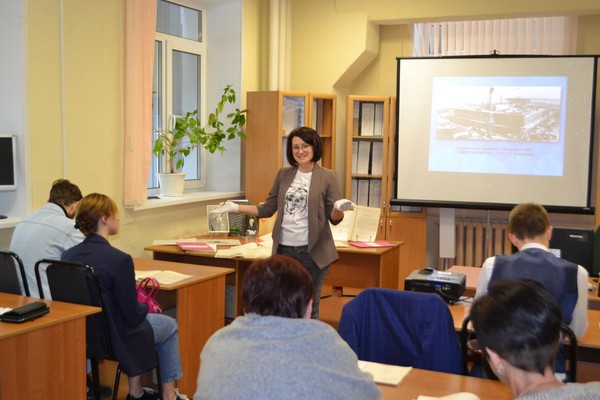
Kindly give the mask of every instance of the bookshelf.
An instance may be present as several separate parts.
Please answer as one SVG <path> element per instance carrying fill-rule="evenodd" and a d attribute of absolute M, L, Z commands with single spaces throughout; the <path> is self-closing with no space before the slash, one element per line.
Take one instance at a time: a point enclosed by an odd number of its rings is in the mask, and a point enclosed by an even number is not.
<path fill-rule="evenodd" d="M 388 97 L 364 96 L 348 96 L 347 135 L 348 144 L 346 159 L 346 168 L 349 172 L 346 177 L 346 197 L 352 200 L 355 204 L 381 208 L 382 214 L 386 215 L 389 182 L 388 163 L 390 148 L 390 138 L 392 130 L 390 124 L 390 107 L 392 99 Z"/>
<path fill-rule="evenodd" d="M 356 96 L 352 95 L 348 97 L 347 116 L 347 126 L 346 183 L 346 197 L 352 199 L 356 204 L 381 208 L 380 222 L 376 240 L 404 241 L 404 245 L 400 248 L 400 259 L 401 271 L 409 271 L 424 267 L 426 262 L 426 244 L 427 216 L 426 209 L 389 206 L 389 200 L 394 196 L 395 156 L 395 98 L 382 96 Z M 405 276 L 400 276 L 399 284 L 402 288 Z"/>
<path fill-rule="evenodd" d="M 289 165 L 285 154 L 288 134 L 294 129 L 301 126 L 309 126 L 314 128 L 321 136 L 323 143 L 323 154 L 320 163 L 324 167 L 333 169 L 335 164 L 335 129 L 336 95 L 296 91 L 256 91 L 247 93 L 246 105 L 247 109 L 246 139 L 245 180 L 246 198 L 256 204 L 264 201 L 267 196 L 277 172 L 281 167 Z"/>

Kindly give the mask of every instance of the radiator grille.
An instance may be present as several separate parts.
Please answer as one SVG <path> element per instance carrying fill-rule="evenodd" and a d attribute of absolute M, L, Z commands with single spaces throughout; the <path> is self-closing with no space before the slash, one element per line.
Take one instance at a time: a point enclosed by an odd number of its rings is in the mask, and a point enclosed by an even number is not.
<path fill-rule="evenodd" d="M 487 257 L 498 254 L 512 254 L 512 245 L 507 236 L 507 224 L 500 222 L 493 222 L 470 220 L 458 220 L 456 223 L 456 250 L 455 259 L 450 261 L 455 265 L 472 266 L 480 267 Z"/>

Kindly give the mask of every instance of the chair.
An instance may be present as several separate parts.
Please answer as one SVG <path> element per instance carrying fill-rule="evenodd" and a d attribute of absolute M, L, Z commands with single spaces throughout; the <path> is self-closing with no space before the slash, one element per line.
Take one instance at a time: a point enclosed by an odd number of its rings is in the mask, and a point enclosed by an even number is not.
<path fill-rule="evenodd" d="M 99 361 L 105 359 L 118 361 L 113 353 L 111 339 L 106 319 L 102 298 L 100 294 L 100 286 L 93 268 L 87 265 L 75 262 L 44 259 L 37 261 L 35 267 L 35 273 L 40 295 L 44 299 L 40 270 L 44 266 L 51 294 L 53 300 L 100 307 L 103 312 L 86 317 L 86 349 L 87 357 L 91 360 L 95 399 L 100 400 Z M 113 400 L 116 400 L 120 381 L 121 371 L 120 363 L 118 363 L 113 390 Z M 160 394 L 162 392 L 158 360 L 155 367 Z"/>
<path fill-rule="evenodd" d="M 30 296 L 30 293 L 24 268 L 23 264 L 20 258 L 16 253 L 6 250 L 0 250 L 0 292 L 10 293 L 20 295 Z"/>
<path fill-rule="evenodd" d="M 428 370 L 460 374 L 461 370 L 460 348 L 450 312 L 447 305 L 438 294 L 375 288 L 370 288 L 363 291 L 343 307 L 338 330 L 339 334 L 349 345 L 361 360 L 419 368 Z"/>
<path fill-rule="evenodd" d="M 475 339 L 476 335 L 469 329 L 470 318 L 468 315 L 463 321 L 460 334 L 460 342 L 463 364 L 463 375 L 469 375 L 468 364 L 469 360 L 473 360 L 475 365 L 479 365 L 481 370 L 470 374 L 483 378 L 499 380 L 488 364 L 486 357 L 481 354 Z M 577 339 L 574 333 L 567 324 L 561 323 L 561 343 L 559 347 L 555 365 L 556 373 L 565 375 L 564 381 L 569 382 L 576 382 L 577 364 Z"/>
<path fill-rule="evenodd" d="M 576 382 L 577 366 L 577 337 L 567 324 L 563 323 L 561 325 L 561 344 L 559 347 L 559 357 L 562 357 L 564 363 L 564 367 L 566 375 L 565 381 L 570 382 Z"/>

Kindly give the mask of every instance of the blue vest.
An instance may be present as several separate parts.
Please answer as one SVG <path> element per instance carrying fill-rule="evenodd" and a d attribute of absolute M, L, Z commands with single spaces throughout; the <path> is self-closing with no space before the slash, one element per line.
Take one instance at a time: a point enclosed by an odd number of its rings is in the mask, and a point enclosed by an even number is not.
<path fill-rule="evenodd" d="M 555 296 L 561 306 L 563 322 L 567 324 L 571 322 L 574 310 L 578 297 L 577 279 L 578 265 L 557 257 L 551 252 L 536 248 L 530 248 L 508 256 L 502 255 L 495 256 L 494 265 L 488 288 L 492 288 L 494 281 L 507 280 L 532 279 L 539 282 Z"/>

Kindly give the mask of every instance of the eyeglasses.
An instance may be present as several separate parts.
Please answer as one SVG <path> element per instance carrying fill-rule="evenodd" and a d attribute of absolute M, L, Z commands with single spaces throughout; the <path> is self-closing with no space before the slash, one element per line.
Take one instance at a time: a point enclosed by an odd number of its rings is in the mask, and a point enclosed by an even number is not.
<path fill-rule="evenodd" d="M 301 150 L 304 151 L 305 151 L 312 147 L 313 146 L 306 144 L 302 144 L 304 145 L 297 146 L 293 146 L 292 148 L 293 152 L 297 152 Z"/>

